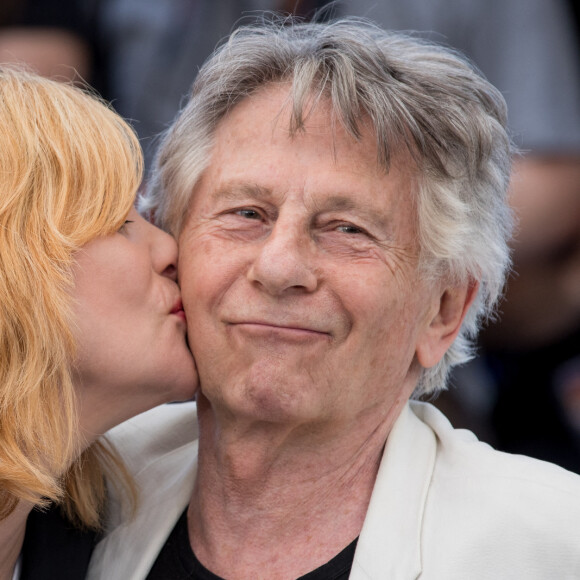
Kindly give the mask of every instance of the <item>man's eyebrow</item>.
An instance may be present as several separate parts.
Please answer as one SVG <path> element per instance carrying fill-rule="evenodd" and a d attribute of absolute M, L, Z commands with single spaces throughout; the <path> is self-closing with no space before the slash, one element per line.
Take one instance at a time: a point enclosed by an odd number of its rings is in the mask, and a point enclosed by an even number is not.
<path fill-rule="evenodd" d="M 368 220 L 384 230 L 390 231 L 392 227 L 391 221 L 385 213 L 377 211 L 376 207 L 369 207 L 362 205 L 350 196 L 336 195 L 332 195 L 321 201 L 317 206 L 317 212 L 320 214 L 327 212 L 338 211 L 352 211 Z"/>
<path fill-rule="evenodd" d="M 224 200 L 235 200 L 249 197 L 255 199 L 262 200 L 270 198 L 272 193 L 270 189 L 256 184 L 233 181 L 229 181 L 222 184 L 213 192 L 211 197 L 215 200 L 221 199 Z"/>
<path fill-rule="evenodd" d="M 352 211 L 356 214 L 368 220 L 376 226 L 387 232 L 391 232 L 392 228 L 392 223 L 388 216 L 378 210 L 374 207 L 366 207 L 358 202 L 349 195 L 334 194 L 323 198 L 316 203 L 316 214 L 320 215 L 327 212 L 338 211 Z M 268 201 L 272 199 L 272 189 L 253 183 L 241 182 L 233 180 L 222 184 L 213 192 L 211 196 L 213 200 L 237 201 L 243 199 L 250 199 L 260 201 Z"/>

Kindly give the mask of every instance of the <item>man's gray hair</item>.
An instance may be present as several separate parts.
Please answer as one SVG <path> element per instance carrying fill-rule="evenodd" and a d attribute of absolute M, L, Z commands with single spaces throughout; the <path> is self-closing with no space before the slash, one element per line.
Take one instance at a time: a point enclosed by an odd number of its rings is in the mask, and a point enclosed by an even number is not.
<path fill-rule="evenodd" d="M 510 261 L 507 243 L 512 231 L 512 216 L 506 199 L 513 150 L 506 129 L 506 106 L 501 94 L 466 60 L 449 49 L 406 34 L 388 32 L 367 21 L 348 18 L 325 24 L 272 21 L 238 29 L 202 67 L 193 85 L 191 97 L 164 138 L 157 155 L 152 180 L 141 208 L 154 210 L 157 223 L 178 236 L 187 214 L 190 197 L 209 161 L 216 127 L 236 104 L 271 83 L 291 82 L 292 113 L 290 132 L 301 131 L 312 99 L 328 98 L 335 116 L 354 138 L 361 137 L 361 123 L 370 118 L 376 136 L 379 161 L 387 172 L 392 156 L 404 147 L 411 155 L 417 168 L 417 185 L 414 191 L 421 251 L 420 267 L 425 277 L 435 280 L 446 276 L 457 282 L 478 281 L 481 287 L 466 317 L 459 335 L 438 366 L 423 371 L 415 396 L 432 393 L 444 388 L 450 367 L 467 361 L 472 355 L 471 340 L 475 339 L 481 320 L 490 316 L 501 293 Z"/>

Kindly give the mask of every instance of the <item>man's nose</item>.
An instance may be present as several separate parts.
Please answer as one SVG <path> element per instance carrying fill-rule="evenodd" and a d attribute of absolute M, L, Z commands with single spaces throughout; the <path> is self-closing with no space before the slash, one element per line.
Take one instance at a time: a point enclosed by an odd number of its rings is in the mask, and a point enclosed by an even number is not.
<path fill-rule="evenodd" d="M 268 236 L 261 242 L 248 273 L 248 277 L 252 283 L 260 285 L 264 290 L 273 295 L 278 295 L 291 291 L 313 292 L 318 287 L 318 277 L 314 268 L 314 259 L 312 241 L 307 231 L 303 231 L 298 224 L 291 224 L 276 223 Z"/>

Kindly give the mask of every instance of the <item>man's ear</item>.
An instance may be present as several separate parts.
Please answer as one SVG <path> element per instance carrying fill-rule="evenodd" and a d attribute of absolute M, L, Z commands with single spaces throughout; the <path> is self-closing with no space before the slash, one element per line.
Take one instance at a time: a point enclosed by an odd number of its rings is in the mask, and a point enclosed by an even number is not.
<path fill-rule="evenodd" d="M 427 321 L 427 326 L 422 332 L 418 339 L 416 349 L 416 358 L 423 368 L 433 367 L 440 361 L 459 333 L 462 323 L 469 308 L 475 299 L 480 284 L 473 280 L 461 286 L 447 286 L 440 295 L 439 303 L 435 305 Z"/>

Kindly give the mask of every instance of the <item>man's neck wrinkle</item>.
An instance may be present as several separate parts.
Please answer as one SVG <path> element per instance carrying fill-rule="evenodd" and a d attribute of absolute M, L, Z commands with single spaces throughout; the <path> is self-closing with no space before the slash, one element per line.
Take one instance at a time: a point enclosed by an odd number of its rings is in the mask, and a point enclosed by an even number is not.
<path fill-rule="evenodd" d="M 293 445 L 288 432 L 259 441 L 254 435 L 246 437 L 229 436 L 222 430 L 210 429 L 200 437 L 198 478 L 189 511 L 190 540 L 197 557 L 215 573 L 231 579 L 233 570 L 243 570 L 241 556 L 270 570 L 279 563 L 282 571 L 286 557 L 288 564 L 306 566 L 303 570 L 291 570 L 296 577 L 320 566 L 337 554 L 359 534 L 370 499 L 385 441 L 391 424 L 388 420 L 357 439 L 348 428 L 349 438 L 330 437 L 327 448 L 312 447 L 305 453 L 303 442 Z M 317 538 L 317 546 L 314 550 L 309 538 Z M 219 438 L 212 438 L 211 433 L 219 432 Z M 320 541 L 320 530 L 324 530 L 324 539 Z"/>

